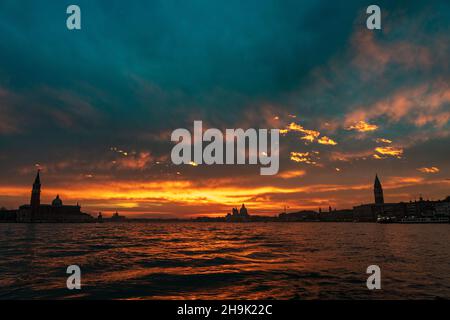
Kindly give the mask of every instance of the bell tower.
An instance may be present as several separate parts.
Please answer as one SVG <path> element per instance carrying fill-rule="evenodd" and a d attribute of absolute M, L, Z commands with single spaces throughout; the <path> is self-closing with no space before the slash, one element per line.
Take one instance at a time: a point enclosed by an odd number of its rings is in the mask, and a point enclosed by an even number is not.
<path fill-rule="evenodd" d="M 377 175 L 376 174 L 374 185 L 374 192 L 375 204 L 384 204 L 384 199 L 382 186 L 379 179 Z"/>
<path fill-rule="evenodd" d="M 32 189 L 30 205 L 33 212 L 35 212 L 39 209 L 40 203 L 41 184 L 40 181 L 40 170 L 38 170 Z"/>

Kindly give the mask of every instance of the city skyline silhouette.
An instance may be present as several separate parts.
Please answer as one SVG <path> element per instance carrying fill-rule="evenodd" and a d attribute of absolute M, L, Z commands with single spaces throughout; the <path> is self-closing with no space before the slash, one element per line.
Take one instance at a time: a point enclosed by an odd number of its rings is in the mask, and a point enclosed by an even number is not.
<path fill-rule="evenodd" d="M 221 215 L 214 216 L 216 220 L 204 220 L 208 221 L 247 222 L 254 221 L 262 221 L 264 216 L 277 218 L 281 221 L 291 221 L 307 219 L 313 221 L 337 221 L 348 222 L 355 221 L 376 222 L 380 217 L 400 219 L 418 217 L 422 218 L 441 217 L 446 219 L 450 218 L 450 196 L 436 201 L 424 200 L 421 195 L 418 203 L 416 199 L 408 201 L 385 203 L 383 188 L 379 176 L 375 174 L 373 186 L 373 200 L 360 205 L 354 205 L 350 208 L 339 208 L 328 205 L 328 216 L 321 206 L 318 210 L 297 210 L 290 208 L 291 213 L 288 214 L 286 205 L 283 212 L 280 212 L 276 215 L 264 215 L 250 216 L 244 202 L 240 209 L 233 207 L 231 213 L 227 213 L 225 217 Z M 94 222 L 103 221 L 103 213 L 99 211 L 96 221 L 94 213 L 87 214 L 82 211 L 78 201 L 75 205 L 65 205 L 58 193 L 51 204 L 42 204 L 41 199 L 41 170 L 38 169 L 32 186 L 30 202 L 22 205 L 17 209 L 8 210 L 2 206 L 3 214 L 0 220 L 22 222 Z M 124 221 L 124 217 L 119 215 L 117 209 L 111 218 L 115 221 Z M 200 215 L 196 219 L 208 218 L 210 216 Z M 143 215 L 139 218 L 147 218 Z"/>

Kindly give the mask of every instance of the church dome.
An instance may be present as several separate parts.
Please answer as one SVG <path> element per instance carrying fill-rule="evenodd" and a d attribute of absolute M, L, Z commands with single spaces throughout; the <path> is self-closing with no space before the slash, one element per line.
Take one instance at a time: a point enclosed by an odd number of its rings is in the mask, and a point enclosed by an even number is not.
<path fill-rule="evenodd" d="M 239 212 L 241 216 L 242 215 L 248 215 L 248 213 L 247 209 L 243 203 L 242 206 Z"/>
<path fill-rule="evenodd" d="M 57 196 L 52 202 L 52 206 L 54 206 L 59 207 L 63 205 L 62 201 L 59 197 L 59 195 L 57 195 Z"/>

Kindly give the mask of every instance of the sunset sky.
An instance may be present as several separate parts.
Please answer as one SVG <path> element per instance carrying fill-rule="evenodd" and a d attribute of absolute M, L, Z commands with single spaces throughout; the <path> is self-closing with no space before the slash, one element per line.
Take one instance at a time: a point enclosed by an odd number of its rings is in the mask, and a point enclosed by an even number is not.
<path fill-rule="evenodd" d="M 118 211 L 128 216 L 165 217 L 191 217 L 201 215 L 223 215 L 245 202 L 250 214 L 278 214 L 288 205 L 290 211 L 334 207 L 342 209 L 373 201 L 372 187 L 375 174 L 379 175 L 387 202 L 414 200 L 418 198 L 440 199 L 450 195 L 450 36 L 450 5 L 448 1 L 375 1 L 382 8 L 382 30 L 368 31 L 365 24 L 367 1 L 284 1 L 277 0 L 219 1 L 196 0 L 182 1 L 17 1 L 1 0 L 0 8 L 0 207 L 13 208 L 29 202 L 32 183 L 38 167 L 42 169 L 42 203 L 49 203 L 58 193 L 65 204 L 80 203 L 83 211 L 90 213 Z M 239 165 L 192 166 L 172 164 L 170 134 L 177 128 L 193 129 L 193 120 L 202 120 L 204 128 L 280 128 L 280 173 L 274 176 L 259 176 L 259 166 Z M 82 8 L 82 31 L 69 31 L 66 27 L 66 7 L 74 2 Z"/>

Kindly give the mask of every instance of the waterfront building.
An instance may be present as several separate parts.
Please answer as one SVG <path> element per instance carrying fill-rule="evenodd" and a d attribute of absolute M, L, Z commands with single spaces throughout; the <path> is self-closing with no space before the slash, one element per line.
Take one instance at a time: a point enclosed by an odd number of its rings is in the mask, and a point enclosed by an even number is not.
<path fill-rule="evenodd" d="M 242 206 L 239 211 L 237 208 L 233 208 L 232 210 L 232 214 L 228 213 L 226 216 L 226 221 L 233 222 L 245 222 L 250 220 L 250 216 L 248 213 L 248 211 L 244 204 L 242 204 Z"/>
<path fill-rule="evenodd" d="M 374 194 L 375 204 L 384 204 L 384 198 L 382 186 L 377 174 L 376 175 L 374 183 Z"/>
<path fill-rule="evenodd" d="M 115 212 L 110 219 L 111 222 L 122 222 L 126 220 L 126 217 L 124 216 L 119 215 L 119 213 L 117 212 Z"/>
<path fill-rule="evenodd" d="M 435 212 L 436 216 L 443 217 L 450 217 L 450 199 L 448 198 L 447 197 L 447 201 L 439 201 L 435 203 Z"/>
<path fill-rule="evenodd" d="M 81 212 L 81 207 L 78 205 L 64 205 L 58 194 L 50 205 L 42 204 L 40 200 L 41 190 L 40 171 L 38 170 L 37 174 L 32 187 L 30 204 L 20 206 L 17 212 L 16 221 L 19 222 L 92 222 L 93 218 L 88 214 Z"/>
<path fill-rule="evenodd" d="M 3 222 L 7 223 L 8 222 L 16 222 L 17 212 L 17 210 L 9 210 L 5 208 L 0 208 L 0 223 Z"/>
<path fill-rule="evenodd" d="M 407 208 L 406 204 L 402 202 L 398 203 L 385 203 L 382 185 L 377 174 L 375 177 L 373 190 L 374 196 L 374 203 L 360 205 L 353 208 L 354 218 L 356 221 L 365 222 L 372 222 L 377 221 L 378 216 L 387 217 L 396 219 L 400 219 L 405 216 L 407 212 Z"/>

